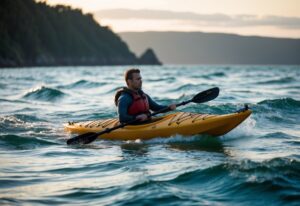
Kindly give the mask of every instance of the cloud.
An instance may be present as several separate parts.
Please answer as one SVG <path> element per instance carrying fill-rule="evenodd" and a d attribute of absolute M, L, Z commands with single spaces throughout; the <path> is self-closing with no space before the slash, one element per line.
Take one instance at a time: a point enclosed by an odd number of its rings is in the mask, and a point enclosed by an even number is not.
<path fill-rule="evenodd" d="M 146 10 L 116 9 L 112 9 L 110 10 L 101 10 L 94 13 L 95 17 L 98 19 L 134 19 L 157 20 L 175 20 L 195 25 L 215 26 L 228 27 L 228 26 L 235 27 L 243 27 L 266 26 L 271 26 L 288 29 L 300 29 L 300 18 L 296 17 L 272 16 L 240 15 L 211 14 L 201 14 L 189 12 L 177 12 L 161 10 Z"/>

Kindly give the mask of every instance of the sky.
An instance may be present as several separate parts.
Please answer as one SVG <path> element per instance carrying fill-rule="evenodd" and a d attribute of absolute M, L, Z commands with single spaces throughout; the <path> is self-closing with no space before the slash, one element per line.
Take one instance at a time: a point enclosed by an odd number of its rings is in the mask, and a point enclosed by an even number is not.
<path fill-rule="evenodd" d="M 84 13 L 93 13 L 96 20 L 103 26 L 108 26 L 115 32 L 138 31 L 193 31 L 212 32 L 233 33 L 243 35 L 251 35 L 264 36 L 283 37 L 300 38 L 300 0 L 83 0 L 45 0 L 48 4 L 53 5 L 60 4 L 69 5 L 74 8 L 78 8 L 82 9 Z"/>

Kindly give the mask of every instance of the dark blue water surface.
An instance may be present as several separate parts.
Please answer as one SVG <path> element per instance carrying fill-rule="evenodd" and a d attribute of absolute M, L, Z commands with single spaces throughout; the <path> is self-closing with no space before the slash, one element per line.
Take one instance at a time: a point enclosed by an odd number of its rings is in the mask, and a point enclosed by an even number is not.
<path fill-rule="evenodd" d="M 221 89 L 219 97 L 211 102 L 200 104 L 191 104 L 178 108 L 178 111 L 223 114 L 235 111 L 247 103 L 253 111 L 252 115 L 236 129 L 221 137 L 212 137 L 196 135 L 189 137 L 175 136 L 165 139 L 159 137 L 148 141 L 111 141 L 99 140 L 85 146 L 67 146 L 65 142 L 71 136 L 63 131 L 63 124 L 69 121 L 91 120 L 116 117 L 116 109 L 113 102 L 115 90 L 124 85 L 123 74 L 128 67 L 64 67 L 0 69 L 0 204 L 17 205 L 21 204 L 56 205 L 227 205 L 300 205 L 300 66 L 173 66 L 141 67 L 144 91 L 151 95 L 156 101 L 162 104 L 176 103 L 190 98 L 201 91 L 217 86 Z"/>

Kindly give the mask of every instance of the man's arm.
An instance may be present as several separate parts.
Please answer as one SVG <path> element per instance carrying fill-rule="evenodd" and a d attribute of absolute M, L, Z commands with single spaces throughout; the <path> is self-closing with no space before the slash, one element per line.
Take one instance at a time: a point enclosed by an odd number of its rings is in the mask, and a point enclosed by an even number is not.
<path fill-rule="evenodd" d="M 133 115 L 129 115 L 128 113 L 128 109 L 129 107 L 132 103 L 132 99 L 129 95 L 125 94 L 123 94 L 119 97 L 118 104 L 118 109 L 119 119 L 121 123 L 125 123 L 134 120 L 136 117 Z"/>
<path fill-rule="evenodd" d="M 150 110 L 155 111 L 159 111 L 159 110 L 167 108 L 169 106 L 161 105 L 157 103 L 148 95 L 147 94 L 149 104 Z"/>
<path fill-rule="evenodd" d="M 147 94 L 149 104 L 150 110 L 154 111 L 158 111 L 163 109 L 168 108 L 171 110 L 175 110 L 176 108 L 176 104 L 172 104 L 167 106 L 163 105 L 161 105 L 157 103 L 148 95 Z"/>

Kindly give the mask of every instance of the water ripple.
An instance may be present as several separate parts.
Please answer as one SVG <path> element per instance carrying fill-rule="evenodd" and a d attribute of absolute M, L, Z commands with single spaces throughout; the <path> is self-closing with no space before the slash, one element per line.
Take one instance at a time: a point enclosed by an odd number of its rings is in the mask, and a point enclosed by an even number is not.
<path fill-rule="evenodd" d="M 299 66 L 273 66 L 239 65 L 235 66 L 201 65 L 166 65 L 164 66 L 141 66 L 144 90 L 159 103 L 166 105 L 188 100 L 201 91 L 217 86 L 221 89 L 218 98 L 211 101 L 199 104 L 191 103 L 178 108 L 177 111 L 217 114 L 223 114 L 235 112 L 248 104 L 253 113 L 248 119 L 231 132 L 221 137 L 197 135 L 186 137 L 178 135 L 168 138 L 155 138 L 151 140 L 123 141 L 98 140 L 89 145 L 67 146 L 65 142 L 71 135 L 63 131 L 63 124 L 69 121 L 83 121 L 117 117 L 116 109 L 113 103 L 113 97 L 116 90 L 125 85 L 123 74 L 129 66 L 24 68 L 20 69 L 5 69 L 0 72 L 0 163 L 0 204 L 15 205 L 140 205 L 247 205 L 299 205 L 300 183 L 300 102 L 298 97 L 300 85 Z"/>
<path fill-rule="evenodd" d="M 42 87 L 35 88 L 29 91 L 25 94 L 24 94 L 23 98 L 33 100 L 46 101 L 50 101 L 50 102 L 59 100 L 65 96 L 66 94 L 63 92 L 59 90 L 50 88 L 44 86 L 40 86 Z"/>

